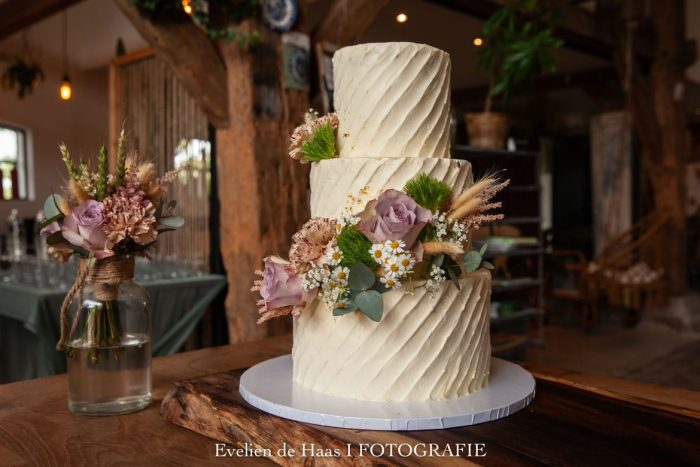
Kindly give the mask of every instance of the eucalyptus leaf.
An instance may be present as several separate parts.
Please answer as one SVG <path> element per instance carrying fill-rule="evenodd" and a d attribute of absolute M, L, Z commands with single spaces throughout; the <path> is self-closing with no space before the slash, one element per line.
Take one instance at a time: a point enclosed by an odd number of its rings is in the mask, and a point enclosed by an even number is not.
<path fill-rule="evenodd" d="M 63 236 L 61 231 L 58 231 L 53 233 L 46 237 L 46 243 L 49 245 L 54 245 L 65 242 L 65 240 Z"/>
<path fill-rule="evenodd" d="M 378 292 L 373 290 L 369 290 L 358 293 L 355 297 L 354 300 L 359 310 L 363 312 L 367 317 L 376 322 L 381 320 L 383 313 L 383 302 L 382 295 Z"/>
<path fill-rule="evenodd" d="M 483 267 L 487 269 L 491 270 L 495 269 L 495 267 L 491 262 L 487 261 L 483 261 L 482 264 Z"/>
<path fill-rule="evenodd" d="M 64 217 L 63 214 L 59 214 L 47 219 L 39 224 L 38 228 L 42 229 L 49 226 L 49 225 L 60 220 Z"/>
<path fill-rule="evenodd" d="M 480 249 L 479 254 L 483 257 L 487 250 L 488 244 L 486 243 L 484 243 Z"/>
<path fill-rule="evenodd" d="M 340 308 L 336 307 L 333 309 L 333 316 L 341 316 L 357 311 L 357 307 L 353 300 L 348 300 L 345 307 L 344 308 Z"/>
<path fill-rule="evenodd" d="M 471 251 L 464 256 L 464 266 L 465 272 L 470 273 L 476 271 L 479 267 L 482 261 L 482 258 L 478 251 Z"/>
<path fill-rule="evenodd" d="M 446 269 L 451 280 L 458 290 L 462 290 L 459 281 L 459 275 L 455 269 L 451 267 Z"/>
<path fill-rule="evenodd" d="M 168 228 L 176 229 L 182 227 L 186 221 L 180 216 L 170 216 L 159 219 L 159 223 L 164 226 Z"/>
<path fill-rule="evenodd" d="M 441 267 L 447 255 L 443 254 L 439 254 L 434 256 L 431 262 L 431 266 L 434 266 Z"/>
<path fill-rule="evenodd" d="M 44 215 L 48 218 L 53 218 L 57 216 L 63 216 L 63 214 L 60 210 L 59 205 L 63 200 L 62 196 L 55 194 L 51 194 L 46 200 L 44 204 L 43 209 Z"/>
<path fill-rule="evenodd" d="M 364 263 L 355 263 L 350 269 L 348 281 L 349 286 L 352 290 L 363 291 L 370 289 L 373 285 L 376 279 L 374 274 Z"/>

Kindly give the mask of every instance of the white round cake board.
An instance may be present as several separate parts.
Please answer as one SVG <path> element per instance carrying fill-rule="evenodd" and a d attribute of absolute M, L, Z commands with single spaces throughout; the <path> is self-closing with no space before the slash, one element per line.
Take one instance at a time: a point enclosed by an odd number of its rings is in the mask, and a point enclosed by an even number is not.
<path fill-rule="evenodd" d="M 524 408 L 535 398 L 535 381 L 531 374 L 518 365 L 492 357 L 489 381 L 486 387 L 469 395 L 455 399 L 440 401 L 369 401 L 334 397 L 310 390 L 295 384 L 292 377 L 292 355 L 284 355 L 258 364 L 245 371 L 241 377 L 239 389 L 243 398 L 254 407 L 274 415 L 301 422 L 327 426 L 356 429 L 397 431 L 443 429 L 478 424 L 506 417 Z"/>

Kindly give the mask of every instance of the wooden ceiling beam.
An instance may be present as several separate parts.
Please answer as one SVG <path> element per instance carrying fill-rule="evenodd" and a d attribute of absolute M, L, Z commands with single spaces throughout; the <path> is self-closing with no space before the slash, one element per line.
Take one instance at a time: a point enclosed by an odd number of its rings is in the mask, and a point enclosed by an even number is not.
<path fill-rule="evenodd" d="M 0 40 L 4 39 L 72 5 L 82 0 L 6 0 L 0 4 Z"/>
<path fill-rule="evenodd" d="M 314 36 L 317 41 L 326 41 L 338 46 L 351 45 L 358 42 L 361 37 L 373 22 L 384 7 L 388 4 L 390 0 L 336 0 L 329 11 L 316 30 Z"/>
<path fill-rule="evenodd" d="M 173 73 L 203 109 L 211 124 L 218 128 L 227 127 L 229 121 L 226 67 L 215 45 L 204 31 L 200 28 L 183 12 L 178 16 L 154 22 L 142 16 L 137 8 L 131 5 L 129 0 L 115 0 L 116 4 L 163 61 L 167 63 Z"/>
<path fill-rule="evenodd" d="M 555 31 L 556 35 L 565 41 L 565 46 L 589 54 L 608 59 L 612 58 L 613 51 L 616 46 L 615 38 L 611 35 L 605 18 L 571 4 L 564 0 L 552 0 L 559 16 L 558 26 Z M 507 0 L 425 0 L 431 3 L 474 17 L 485 20 L 509 1 Z M 648 60 L 652 58 L 654 53 L 654 45 L 651 37 L 647 34 L 637 34 L 634 41 L 634 52 L 638 58 Z"/>

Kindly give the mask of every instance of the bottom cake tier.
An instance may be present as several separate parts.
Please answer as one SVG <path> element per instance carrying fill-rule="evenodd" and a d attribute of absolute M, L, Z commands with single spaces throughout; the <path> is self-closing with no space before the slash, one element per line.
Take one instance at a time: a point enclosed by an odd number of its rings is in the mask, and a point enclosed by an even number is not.
<path fill-rule="evenodd" d="M 447 280 L 432 298 L 425 288 L 417 286 L 411 296 L 400 290 L 384 293 L 384 313 L 381 322 L 373 322 L 359 311 L 337 318 L 319 301 L 315 301 L 294 320 L 293 373 L 295 383 L 318 392 L 344 398 L 367 400 L 413 401 L 450 399 L 466 395 L 480 389 L 487 383 L 490 367 L 490 341 L 489 332 L 491 277 L 488 271 L 480 270 L 460 279 L 460 289 Z"/>

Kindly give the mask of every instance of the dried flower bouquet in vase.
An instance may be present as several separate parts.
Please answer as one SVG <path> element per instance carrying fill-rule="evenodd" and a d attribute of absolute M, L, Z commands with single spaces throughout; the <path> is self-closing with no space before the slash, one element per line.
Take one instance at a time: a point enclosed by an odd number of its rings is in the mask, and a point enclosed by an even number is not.
<path fill-rule="evenodd" d="M 65 298 L 60 312 L 61 336 L 56 348 L 67 355 L 69 382 L 69 408 L 75 412 L 94 415 L 123 413 L 141 409 L 149 404 L 151 397 L 150 367 L 151 353 L 151 322 L 149 298 L 145 290 L 133 281 L 136 256 L 149 256 L 161 233 L 179 228 L 185 220 L 173 215 L 175 201 L 164 201 L 165 189 L 176 179 L 177 171 L 168 172 L 158 177 L 153 163 L 139 160 L 135 154 L 127 154 L 125 136 L 123 130 L 118 142 L 115 173 L 110 173 L 107 155 L 104 145 L 99 151 L 95 170 L 85 161 L 74 161 L 65 145 L 59 146 L 69 177 L 63 194 L 52 194 L 45 202 L 44 210 L 47 220 L 43 226 L 50 255 L 64 262 L 74 254 L 80 258 L 76 280 Z"/>

